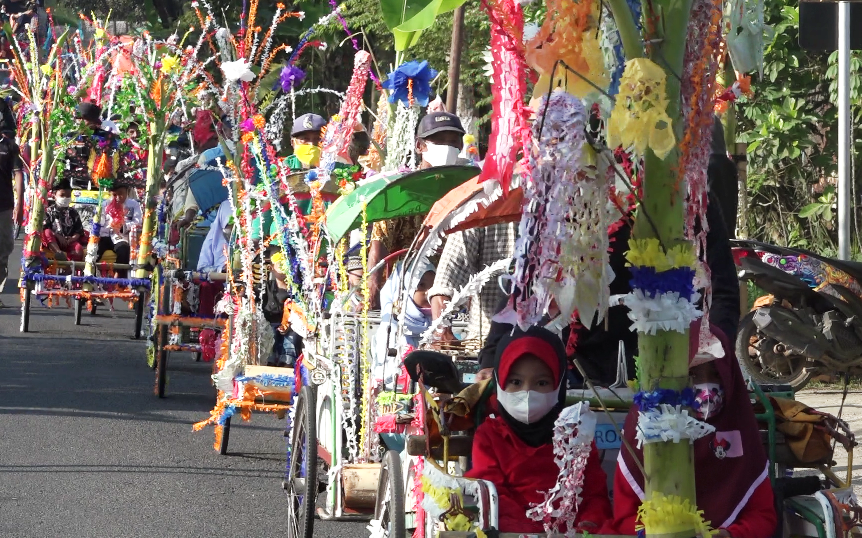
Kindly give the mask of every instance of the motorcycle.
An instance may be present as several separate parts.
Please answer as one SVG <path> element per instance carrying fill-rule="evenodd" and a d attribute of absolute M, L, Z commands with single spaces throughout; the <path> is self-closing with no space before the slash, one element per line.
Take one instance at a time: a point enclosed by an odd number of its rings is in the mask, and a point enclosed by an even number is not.
<path fill-rule="evenodd" d="M 833 259 L 806 250 L 781 247 L 749 240 L 733 240 L 732 248 L 741 281 L 751 281 L 768 294 L 756 299 L 753 309 L 741 320 L 734 348 L 743 371 L 759 384 L 787 384 L 800 391 L 814 376 L 825 374 L 862 374 L 862 263 Z"/>

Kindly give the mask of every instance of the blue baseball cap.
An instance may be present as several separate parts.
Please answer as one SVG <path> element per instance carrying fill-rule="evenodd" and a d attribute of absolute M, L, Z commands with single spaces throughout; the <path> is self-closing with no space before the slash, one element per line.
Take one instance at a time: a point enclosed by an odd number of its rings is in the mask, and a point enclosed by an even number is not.
<path fill-rule="evenodd" d="M 306 132 L 321 131 L 327 124 L 326 120 L 318 114 L 308 113 L 297 118 L 293 123 L 291 130 L 291 136 Z"/>

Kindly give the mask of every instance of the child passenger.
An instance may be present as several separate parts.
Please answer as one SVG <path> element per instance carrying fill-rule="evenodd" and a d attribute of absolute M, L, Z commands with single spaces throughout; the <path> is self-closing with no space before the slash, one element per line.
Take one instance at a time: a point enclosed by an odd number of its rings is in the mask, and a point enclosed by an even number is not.
<path fill-rule="evenodd" d="M 476 431 L 473 446 L 473 467 L 465 476 L 491 481 L 496 486 L 499 497 L 499 532 L 543 533 L 543 525 L 528 518 L 526 514 L 531 505 L 544 501 L 544 493 L 556 485 L 559 469 L 555 462 L 552 443 L 554 423 L 564 406 L 566 392 L 565 379 L 567 368 L 565 349 L 560 339 L 545 328 L 531 327 L 525 332 L 517 328 L 501 340 L 497 348 L 494 370 L 497 382 L 498 416 L 487 419 Z M 611 516 L 605 473 L 602 469 L 597 449 L 594 444 L 587 463 L 581 502 L 576 522 L 580 530 L 594 532 Z"/>
<path fill-rule="evenodd" d="M 690 374 L 700 407 L 698 418 L 715 427 L 715 432 L 694 442 L 694 459 L 697 507 L 704 511 L 704 518 L 719 532 L 714 536 L 738 538 L 766 538 L 773 535 L 777 522 L 772 490 L 768 474 L 768 464 L 745 381 L 733 351 L 720 330 L 713 326 L 712 330 L 721 340 L 726 356 L 690 367 Z M 614 482 L 614 519 L 602 529 L 601 534 L 635 535 L 637 512 L 643 498 L 644 485 L 643 476 L 633 458 L 643 461 L 642 451 L 635 447 L 635 457 L 624 449 L 620 451 Z M 624 426 L 624 435 L 631 446 L 636 447 L 635 435 L 638 412 L 636 406 L 630 410 Z M 695 356 L 697 338 L 691 338 L 690 357 Z M 696 336 L 699 332 L 699 322 L 692 325 L 691 334 Z"/>
<path fill-rule="evenodd" d="M 45 220 L 42 235 L 43 243 L 59 258 L 67 258 L 74 261 L 82 261 L 84 257 L 84 249 L 87 239 L 80 216 L 76 210 L 70 206 L 71 202 L 71 186 L 68 181 L 61 181 L 52 187 L 54 202 L 46 208 Z"/>

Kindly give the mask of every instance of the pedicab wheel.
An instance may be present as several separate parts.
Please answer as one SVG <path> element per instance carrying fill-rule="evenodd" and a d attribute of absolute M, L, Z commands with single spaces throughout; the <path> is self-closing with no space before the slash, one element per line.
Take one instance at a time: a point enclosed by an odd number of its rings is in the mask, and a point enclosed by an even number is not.
<path fill-rule="evenodd" d="M 402 473 L 400 457 L 398 452 L 391 450 L 385 454 L 382 462 L 376 500 L 374 519 L 379 522 L 385 536 L 389 538 L 404 538 L 406 534 L 405 517 L 405 486 L 402 480 Z"/>
<path fill-rule="evenodd" d="M 142 331 L 144 314 L 145 293 L 139 292 L 137 295 L 135 306 L 135 324 L 134 339 L 140 339 Z"/>
<path fill-rule="evenodd" d="M 91 316 L 95 316 L 97 311 L 97 306 L 98 306 L 95 300 L 90 300 L 91 304 L 90 307 L 89 312 Z"/>
<path fill-rule="evenodd" d="M 83 309 L 85 301 L 80 297 L 75 299 L 75 325 L 80 325 L 81 323 Z"/>
<path fill-rule="evenodd" d="M 31 299 L 32 295 L 31 291 L 26 284 L 23 291 L 23 303 L 21 324 L 20 328 L 23 333 L 29 332 L 29 322 L 31 303 Z"/>
<path fill-rule="evenodd" d="M 315 388 L 303 385 L 295 404 L 295 415 L 290 436 L 290 448 L 288 474 L 283 483 L 288 499 L 288 536 L 292 538 L 312 538 L 314 514 L 318 489 L 317 476 L 317 445 L 315 416 L 316 402 Z"/>
<path fill-rule="evenodd" d="M 222 428 L 222 433 L 219 445 L 219 455 L 226 455 L 228 447 L 230 430 L 230 424 L 232 418 L 228 417 L 225 422 Z"/>
<path fill-rule="evenodd" d="M 165 349 L 167 342 L 167 328 L 163 326 L 158 328 L 155 353 L 157 377 L 157 395 L 160 399 L 165 397 L 165 390 L 167 371 L 167 364 L 168 353 Z"/>

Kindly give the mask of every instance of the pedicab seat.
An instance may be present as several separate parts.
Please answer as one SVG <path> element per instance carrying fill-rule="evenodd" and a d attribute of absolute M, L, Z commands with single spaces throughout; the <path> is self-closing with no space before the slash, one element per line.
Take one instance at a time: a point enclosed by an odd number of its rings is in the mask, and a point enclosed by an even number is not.
<path fill-rule="evenodd" d="M 258 399 L 262 399 L 264 403 L 290 403 L 293 392 L 293 386 L 285 383 L 289 380 L 294 380 L 294 368 L 248 365 L 244 369 L 243 379 L 247 387 L 253 387 L 259 391 Z"/>
<path fill-rule="evenodd" d="M 429 457 L 439 460 L 444 460 L 444 450 L 442 445 L 438 445 L 431 448 L 430 455 L 427 446 L 427 440 L 425 435 L 409 435 L 406 439 L 406 449 L 409 456 L 417 456 Z M 471 457 L 472 453 L 473 435 L 452 435 L 449 439 L 449 458 L 466 457 Z"/>

